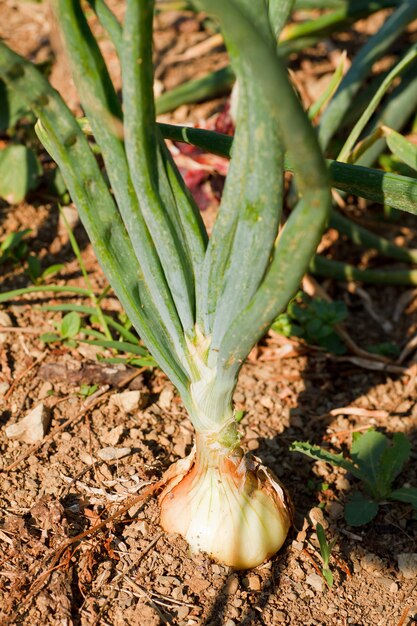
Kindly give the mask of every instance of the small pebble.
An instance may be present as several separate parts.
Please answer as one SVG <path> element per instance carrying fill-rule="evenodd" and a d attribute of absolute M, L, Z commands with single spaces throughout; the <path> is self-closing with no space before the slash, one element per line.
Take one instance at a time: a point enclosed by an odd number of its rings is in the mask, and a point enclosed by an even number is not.
<path fill-rule="evenodd" d="M 84 451 L 81 451 L 79 455 L 80 460 L 87 465 L 92 465 L 94 464 L 94 460 L 92 456 L 88 453 Z"/>
<path fill-rule="evenodd" d="M 158 399 L 158 405 L 163 409 L 169 409 L 171 405 L 172 401 L 174 397 L 174 392 L 170 387 L 166 387 L 168 388 L 163 389 Z"/>
<path fill-rule="evenodd" d="M 0 397 L 4 396 L 7 392 L 10 386 L 6 381 L 2 381 L 1 383 L 0 381 Z"/>
<path fill-rule="evenodd" d="M 97 456 L 104 461 L 110 461 L 120 459 L 130 454 L 132 449 L 127 447 L 117 448 L 113 447 L 109 447 L 105 447 L 97 451 Z"/>
<path fill-rule="evenodd" d="M 7 438 L 14 439 L 28 443 L 34 443 L 42 440 L 46 433 L 50 422 L 50 415 L 43 403 L 40 403 L 23 418 L 16 423 L 6 427 L 5 431 Z"/>
<path fill-rule="evenodd" d="M 141 391 L 137 390 L 127 391 L 121 393 L 117 393 L 112 395 L 109 402 L 110 406 L 117 406 L 122 412 L 127 414 L 132 413 L 136 411 L 140 408 L 141 404 Z"/>
<path fill-rule="evenodd" d="M 190 608 L 184 605 L 177 608 L 179 609 L 176 610 L 177 614 L 177 619 L 180 620 L 185 619 L 188 615 L 190 611 Z"/>
<path fill-rule="evenodd" d="M 396 593 L 398 591 L 398 587 L 397 583 L 390 578 L 388 577 L 380 577 L 378 580 L 379 583 L 388 590 L 392 593 Z"/>
<path fill-rule="evenodd" d="M 118 444 L 123 434 L 124 429 L 124 425 L 119 425 L 103 435 L 102 438 L 103 441 L 111 446 L 114 446 Z"/>
<path fill-rule="evenodd" d="M 10 316 L 4 311 L 0 311 L 0 326 L 13 326 L 12 320 Z M 0 329 L 1 331 L 1 327 Z"/>
<path fill-rule="evenodd" d="M 259 576 L 252 574 L 249 575 L 243 579 L 243 586 L 253 591 L 260 591 L 261 589 L 261 580 Z"/>
<path fill-rule="evenodd" d="M 232 574 L 227 580 L 224 588 L 224 592 L 228 595 L 235 595 L 238 589 L 239 585 L 239 580 L 237 575 L 236 574 Z"/>
<path fill-rule="evenodd" d="M 382 559 L 376 555 L 371 553 L 366 553 L 361 559 L 360 563 L 362 567 L 367 573 L 377 575 L 379 577 L 386 568 L 386 567 Z"/>
<path fill-rule="evenodd" d="M 308 516 L 311 521 L 312 524 L 315 528 L 318 523 L 320 523 L 323 527 L 325 529 L 327 529 L 329 525 L 327 521 L 324 517 L 322 509 L 318 507 L 313 507 L 309 512 Z"/>
<path fill-rule="evenodd" d="M 322 592 L 324 588 L 324 579 L 319 575 L 314 573 L 307 576 L 306 581 L 312 588 L 319 592 Z"/>
<path fill-rule="evenodd" d="M 349 480 L 344 477 L 338 477 L 336 480 L 336 488 L 340 491 L 347 491 L 349 490 L 351 486 Z"/>
<path fill-rule="evenodd" d="M 285 612 L 278 610 L 274 610 L 272 615 L 273 617 L 274 623 L 280 624 L 281 623 L 285 623 L 287 619 L 287 616 Z"/>
<path fill-rule="evenodd" d="M 409 579 L 417 578 L 417 553 L 402 553 L 397 555 L 398 566 L 400 571 L 404 578 Z"/>
<path fill-rule="evenodd" d="M 41 400 L 46 398 L 53 389 L 53 385 L 49 381 L 45 381 L 41 386 L 41 387 L 38 394 L 38 399 Z"/>

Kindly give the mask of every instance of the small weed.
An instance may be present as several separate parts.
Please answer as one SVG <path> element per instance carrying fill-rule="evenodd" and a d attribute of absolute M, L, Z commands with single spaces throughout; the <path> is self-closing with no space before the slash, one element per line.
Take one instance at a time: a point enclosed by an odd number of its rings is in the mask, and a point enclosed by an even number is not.
<path fill-rule="evenodd" d="M 335 325 L 345 320 L 347 316 L 347 307 L 342 301 L 330 302 L 323 300 L 310 298 L 307 294 L 300 292 L 290 303 L 286 312 L 277 317 L 272 326 L 273 330 L 287 337 L 296 336 L 304 339 L 308 344 L 320 346 L 335 354 L 343 354 L 346 350 L 344 344 L 334 330 Z"/>
<path fill-rule="evenodd" d="M 57 333 L 46 333 L 40 336 L 41 341 L 45 343 L 49 343 L 62 342 L 69 347 L 75 347 L 76 343 L 75 339 L 81 330 L 82 322 L 79 313 L 72 311 L 64 316 L 60 324 L 56 323 L 55 324 L 57 328 Z"/>
<path fill-rule="evenodd" d="M 31 253 L 27 258 L 27 267 L 26 272 L 32 282 L 36 285 L 40 285 L 44 283 L 47 278 L 60 272 L 65 266 L 62 264 L 54 264 L 42 270 L 41 262 L 37 256 Z"/>
<path fill-rule="evenodd" d="M 24 260 L 28 253 L 28 246 L 25 238 L 31 231 L 31 229 L 22 229 L 24 230 L 9 233 L 0 245 L 0 265 L 8 261 L 14 263 L 18 263 Z"/>
<path fill-rule="evenodd" d="M 334 578 L 332 572 L 330 568 L 330 559 L 331 553 L 336 542 L 335 539 L 330 542 L 328 542 L 323 526 L 319 523 L 317 523 L 316 528 L 317 537 L 319 542 L 320 550 L 321 557 L 323 562 L 323 566 L 321 571 L 324 578 L 330 590 L 333 586 Z"/>
<path fill-rule="evenodd" d="M 81 397 L 85 399 L 89 397 L 97 391 L 98 387 L 98 385 L 94 384 L 95 385 L 82 384 L 80 387 L 79 394 Z"/>
<path fill-rule="evenodd" d="M 410 456 L 410 444 L 408 438 L 402 433 L 394 433 L 392 441 L 380 432 L 371 429 L 364 433 L 353 433 L 353 438 L 350 450 L 350 458 L 346 458 L 341 454 L 334 454 L 325 449 L 306 442 L 295 442 L 290 446 L 290 450 L 302 453 L 316 460 L 321 460 L 342 468 L 349 472 L 362 483 L 362 489 L 353 492 L 345 506 L 345 521 L 352 526 L 359 526 L 369 523 L 376 515 L 381 503 L 387 500 L 409 503 L 417 510 L 417 488 L 406 485 L 395 489 L 392 484 L 402 471 Z"/>

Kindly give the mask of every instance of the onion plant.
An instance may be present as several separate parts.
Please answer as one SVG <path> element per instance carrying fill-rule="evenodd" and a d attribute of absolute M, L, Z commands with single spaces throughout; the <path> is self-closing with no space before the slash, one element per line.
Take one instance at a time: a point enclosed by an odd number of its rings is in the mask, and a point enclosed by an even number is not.
<path fill-rule="evenodd" d="M 105 274 L 147 348 L 177 388 L 197 433 L 192 454 L 170 468 L 160 500 L 162 525 L 167 531 L 181 533 L 191 546 L 234 568 L 257 566 L 281 547 L 291 522 L 291 506 L 281 484 L 259 460 L 242 452 L 232 400 L 240 368 L 251 349 L 295 294 L 328 220 L 331 205 L 327 169 L 314 131 L 291 86 L 276 47 L 277 22 L 273 23 L 275 0 L 201 0 L 199 6 L 219 19 L 241 90 L 231 162 L 217 219 L 209 239 L 199 212 L 166 147 L 155 118 L 152 57 L 152 25 L 154 6 L 152 0 L 127 0 L 123 26 L 108 13 L 115 34 L 122 73 L 122 105 L 119 100 L 96 41 L 91 32 L 79 0 L 53 0 L 56 17 L 65 42 L 79 96 L 105 166 L 106 176 L 75 118 L 58 95 L 31 65 L 3 45 L 0 49 L 0 76 L 27 101 L 38 117 L 37 132 L 42 143 L 59 166 Z M 301 198 L 282 228 L 284 149 L 289 154 Z M 282 12 L 278 11 L 280 25 L 284 24 Z"/>

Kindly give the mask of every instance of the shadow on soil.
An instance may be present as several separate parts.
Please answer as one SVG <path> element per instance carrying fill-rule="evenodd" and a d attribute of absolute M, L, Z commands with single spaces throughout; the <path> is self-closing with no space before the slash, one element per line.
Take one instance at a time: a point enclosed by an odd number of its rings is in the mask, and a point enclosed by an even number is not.
<path fill-rule="evenodd" d="M 335 420 L 334 416 L 324 416 L 333 409 L 351 405 L 359 397 L 363 397 L 377 385 L 387 383 L 387 374 L 362 370 L 352 365 L 341 365 L 321 355 L 310 357 L 306 368 L 301 374 L 305 384 L 305 391 L 299 394 L 297 407 L 290 412 L 290 424 L 284 433 L 273 439 L 259 439 L 260 445 L 256 453 L 283 481 L 291 496 L 297 512 L 292 530 L 285 544 L 273 562 L 270 574 L 256 594 L 256 601 L 246 601 L 239 619 L 239 626 L 266 626 L 262 616 L 263 610 L 278 591 L 283 580 L 289 578 L 285 572 L 288 564 L 288 547 L 302 528 L 310 510 L 327 502 L 339 500 L 334 485 L 330 485 L 331 495 L 321 492 L 319 486 L 323 479 L 314 472 L 316 462 L 300 454 L 290 452 L 288 448 L 292 441 L 301 440 L 322 445 L 329 424 Z M 330 537 L 335 537 L 340 555 L 353 573 L 351 556 L 359 547 L 384 559 L 395 568 L 397 564 L 395 556 L 402 552 L 413 552 L 417 543 L 417 520 L 413 520 L 409 505 L 396 503 L 389 506 L 382 506 L 374 522 L 359 528 L 351 528 L 341 519 L 331 520 L 326 512 L 325 517 L 330 523 Z M 228 577 L 213 603 L 209 616 L 203 621 L 203 626 L 223 626 L 227 623 L 231 597 L 227 595 Z M 417 458 L 417 428 L 407 433 L 412 445 L 412 458 L 399 478 L 398 485 L 405 483 L 417 484 L 417 464 L 411 460 Z M 356 489 L 359 483 L 343 471 L 343 475 L 349 479 L 351 488 L 339 494 L 342 505 L 352 489 Z M 338 572 L 338 585 L 346 579 L 348 574 L 332 562 L 332 570 Z M 387 423 L 373 425 L 391 437 L 393 429 Z M 364 615 L 352 626 L 366 626 L 368 618 Z M 402 626 L 411 626 L 417 622 L 411 616 Z M 300 557 L 313 573 L 312 565 L 300 552 Z M 241 587 L 247 572 L 238 572 Z M 355 418 L 348 419 L 350 429 L 355 429 Z M 403 527 L 398 523 L 401 518 L 407 520 Z M 297 594 L 297 583 L 290 579 Z M 396 376 L 391 376 L 394 385 Z M 311 623 L 318 624 L 313 618 Z"/>

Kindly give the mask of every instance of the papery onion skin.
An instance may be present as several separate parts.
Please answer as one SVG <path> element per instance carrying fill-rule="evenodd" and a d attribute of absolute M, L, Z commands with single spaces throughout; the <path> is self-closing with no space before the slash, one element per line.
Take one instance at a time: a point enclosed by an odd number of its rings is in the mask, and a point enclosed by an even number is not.
<path fill-rule="evenodd" d="M 182 460 L 178 474 L 170 480 L 160 497 L 162 527 L 168 532 L 181 534 L 188 542 L 193 552 L 203 551 L 216 561 L 236 569 L 249 569 L 257 566 L 277 552 L 284 542 L 291 524 L 292 507 L 285 492 L 276 479 L 255 457 L 244 455 L 240 447 L 227 451 L 220 445 L 208 445 L 203 437 L 197 437 L 197 452 L 193 451 L 186 463 Z"/>

